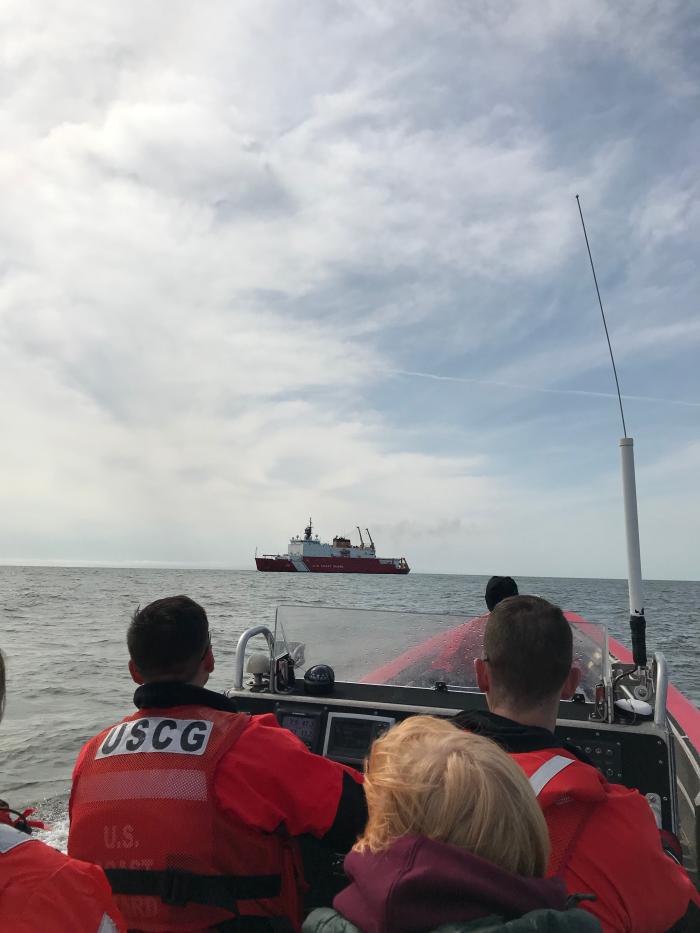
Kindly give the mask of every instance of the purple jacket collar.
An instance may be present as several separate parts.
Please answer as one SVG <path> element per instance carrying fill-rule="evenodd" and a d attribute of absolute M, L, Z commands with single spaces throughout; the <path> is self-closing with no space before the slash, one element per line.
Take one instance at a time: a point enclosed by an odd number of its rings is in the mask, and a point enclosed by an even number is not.
<path fill-rule="evenodd" d="M 459 847 L 416 836 L 404 836 L 387 849 L 377 854 L 352 852 L 345 858 L 345 870 L 351 884 L 334 898 L 334 908 L 365 933 L 421 933 L 445 923 L 471 920 L 495 914 L 510 919 L 539 908 L 564 909 L 566 900 L 565 886 L 561 880 L 525 878 L 514 875 Z"/>

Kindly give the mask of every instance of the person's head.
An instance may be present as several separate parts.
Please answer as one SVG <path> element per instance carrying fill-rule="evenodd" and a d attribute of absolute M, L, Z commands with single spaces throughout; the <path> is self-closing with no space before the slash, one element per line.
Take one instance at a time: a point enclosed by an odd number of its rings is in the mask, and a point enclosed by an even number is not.
<path fill-rule="evenodd" d="M 461 847 L 509 871 L 528 877 L 543 877 L 550 851 L 547 827 L 533 792 L 521 768 L 491 740 L 459 729 L 447 721 L 428 716 L 413 716 L 394 727 L 373 744 L 367 761 L 364 787 L 368 806 L 368 821 L 364 832 L 354 847 L 358 851 L 381 852 L 403 835 L 414 834 Z"/>
<path fill-rule="evenodd" d="M 475 663 L 479 688 L 486 693 L 490 709 L 529 711 L 544 707 L 555 708 L 559 698 L 572 696 L 578 684 L 580 673 L 577 668 L 572 668 L 573 644 L 571 628 L 561 609 L 537 596 L 514 596 L 500 602 L 489 616 L 485 629 L 482 659 L 477 659 Z"/>
<path fill-rule="evenodd" d="M 203 608 L 187 596 L 182 595 L 156 600 L 142 609 L 138 608 L 134 614 L 127 632 L 127 643 L 130 656 L 129 669 L 134 680 L 138 683 L 161 681 L 179 681 L 203 686 L 214 668 L 214 664 L 207 616 Z"/>
<path fill-rule="evenodd" d="M 492 576 L 488 581 L 485 592 L 485 601 L 489 612 L 493 611 L 496 605 L 506 598 L 513 596 L 517 596 L 519 591 L 516 582 L 509 576 Z"/>

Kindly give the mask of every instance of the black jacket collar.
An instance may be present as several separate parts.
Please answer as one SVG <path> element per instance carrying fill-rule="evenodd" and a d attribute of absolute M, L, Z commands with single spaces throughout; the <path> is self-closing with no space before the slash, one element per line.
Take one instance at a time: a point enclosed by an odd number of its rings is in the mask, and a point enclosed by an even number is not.
<path fill-rule="evenodd" d="M 149 683 L 139 686 L 134 694 L 134 704 L 140 709 L 160 708 L 164 709 L 179 706 L 196 705 L 229 712 L 237 712 L 235 701 L 213 691 L 187 683 L 169 681 Z"/>
<path fill-rule="evenodd" d="M 549 730 L 541 727 L 524 725 L 512 720 L 495 714 L 489 711 L 464 711 L 454 717 L 454 723 L 465 730 L 483 735 L 493 740 L 507 752 L 515 754 L 550 749 L 564 749 L 585 763 L 592 764 L 588 756 L 573 745 L 565 741 Z"/>

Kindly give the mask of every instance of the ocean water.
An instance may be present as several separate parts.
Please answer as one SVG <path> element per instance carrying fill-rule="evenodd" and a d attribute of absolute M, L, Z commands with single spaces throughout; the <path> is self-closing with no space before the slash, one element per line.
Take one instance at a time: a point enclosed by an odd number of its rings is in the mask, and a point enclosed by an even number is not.
<path fill-rule="evenodd" d="M 209 618 L 217 667 L 208 686 L 221 691 L 232 685 L 235 645 L 241 631 L 255 624 L 273 625 L 276 606 L 286 604 L 482 614 L 486 576 L 411 574 L 406 577 L 308 574 L 266 574 L 253 571 L 96 568 L 0 567 L 0 648 L 5 654 L 8 671 L 7 711 L 0 727 L 0 794 L 15 807 L 34 805 L 54 824 L 49 840 L 61 844 L 65 841 L 67 800 L 72 766 L 82 744 L 101 729 L 133 711 L 134 686 L 128 673 L 125 634 L 130 615 L 138 605 L 163 596 L 186 593 L 206 607 Z M 646 581 L 647 647 L 665 652 L 674 684 L 700 706 L 700 582 Z M 520 592 L 539 594 L 591 621 L 607 625 L 611 634 L 629 646 L 627 588 L 624 580 L 603 580 L 518 577 Z M 349 637 L 371 639 L 372 632 L 350 632 Z M 397 655 L 402 646 L 397 634 Z"/>

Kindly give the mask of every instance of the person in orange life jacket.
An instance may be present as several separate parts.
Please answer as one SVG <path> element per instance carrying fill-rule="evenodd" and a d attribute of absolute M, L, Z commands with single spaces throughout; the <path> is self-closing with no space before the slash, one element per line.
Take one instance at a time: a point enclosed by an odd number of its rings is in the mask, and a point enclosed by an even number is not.
<path fill-rule="evenodd" d="M 560 698 L 572 698 L 581 675 L 573 665 L 572 629 L 560 609 L 533 595 L 507 598 L 496 606 L 486 624 L 482 658 L 474 661 L 479 688 L 486 694 L 489 712 L 460 712 L 453 721 L 457 726 L 493 739 L 514 757 L 531 781 L 548 825 L 552 846 L 548 874 L 561 874 L 570 892 L 591 892 L 597 899 L 581 905 L 599 918 L 606 933 L 661 933 L 665 931 L 700 930 L 700 898 L 684 870 L 664 853 L 654 816 L 645 798 L 635 790 L 608 782 L 583 754 L 554 735 Z"/>
<path fill-rule="evenodd" d="M 442 649 L 431 665 L 431 670 L 441 672 L 441 676 L 452 684 L 472 687 L 476 686 L 474 670 L 468 659 L 474 656 L 473 646 L 481 643 L 488 615 L 504 599 L 519 594 L 516 582 L 510 576 L 492 576 L 487 583 L 484 596 L 488 611 L 485 615 L 470 620 L 448 633 Z"/>
<path fill-rule="evenodd" d="M 366 767 L 365 788 L 370 813 L 366 829 L 344 862 L 351 884 L 334 898 L 335 911 L 325 908 L 312 912 L 304 922 L 303 933 L 412 933 L 479 931 L 572 933 L 600 933 L 600 924 L 592 915 L 579 909 L 569 909 L 565 887 L 560 879 L 544 879 L 549 850 L 547 826 L 533 792 L 521 769 L 493 741 L 452 728 L 450 721 L 428 716 L 415 716 L 401 722 L 373 744 Z"/>
<path fill-rule="evenodd" d="M 367 819 L 360 773 L 309 752 L 305 745 L 270 714 L 253 716 L 238 713 L 234 701 L 204 688 L 215 666 L 205 609 L 184 595 L 162 599 L 136 611 L 128 631 L 129 670 L 138 687 L 133 698 L 138 711 L 99 734 L 83 748 L 75 765 L 70 803 L 69 854 L 91 859 L 104 867 L 128 924 L 140 930 L 297 930 L 301 923 L 301 896 L 305 888 L 297 836 L 310 833 L 338 851 L 348 851 Z"/>
<path fill-rule="evenodd" d="M 69 857 L 31 836 L 32 821 L 26 819 L 31 811 L 15 814 L 4 801 L 0 801 L 0 930 L 18 933 L 122 933 L 126 927 L 113 899 L 109 885 L 101 868 Z M 0 720 L 4 711 L 5 697 L 5 662 L 0 651 Z"/>

